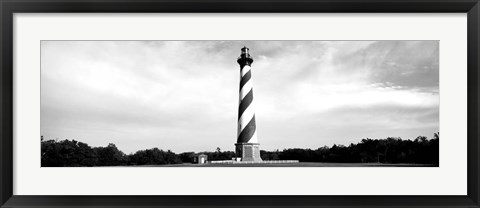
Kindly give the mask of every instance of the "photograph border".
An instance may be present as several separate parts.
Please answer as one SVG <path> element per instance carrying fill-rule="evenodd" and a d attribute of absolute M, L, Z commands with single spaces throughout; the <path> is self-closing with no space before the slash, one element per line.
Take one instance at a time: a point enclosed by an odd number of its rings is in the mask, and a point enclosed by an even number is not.
<path fill-rule="evenodd" d="M 0 95 L 2 102 L 1 112 L 2 126 L 0 132 L 0 207 L 51 207 L 55 206 L 64 207 L 169 207 L 173 206 L 180 207 L 333 207 L 369 207 L 373 206 L 388 207 L 415 207 L 424 206 L 437 207 L 441 206 L 450 207 L 480 207 L 479 142 L 479 82 L 479 19 L 480 7 L 477 0 L 414 0 L 410 1 L 388 0 L 379 1 L 373 0 L 259 0 L 252 1 L 242 0 L 139 0 L 83 0 L 0 0 L 1 20 L 1 48 L 0 61 L 2 66 Z M 467 195 L 456 196 L 452 195 L 446 196 L 375 196 L 371 195 L 357 196 L 303 196 L 299 195 L 279 196 L 237 196 L 229 195 L 215 196 L 211 195 L 197 196 L 185 195 L 165 196 L 93 196 L 89 195 L 73 196 L 37 196 L 13 195 L 13 108 L 13 17 L 14 13 L 467 13 L 467 29 L 468 103 L 467 174 Z"/>

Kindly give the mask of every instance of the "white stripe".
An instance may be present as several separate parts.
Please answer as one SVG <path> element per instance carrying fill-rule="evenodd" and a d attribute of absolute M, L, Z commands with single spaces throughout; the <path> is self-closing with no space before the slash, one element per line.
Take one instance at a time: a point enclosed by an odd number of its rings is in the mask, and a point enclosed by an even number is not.
<path fill-rule="evenodd" d="M 243 112 L 241 116 L 238 120 L 238 132 L 237 136 L 239 136 L 241 132 L 248 124 L 255 114 L 253 106 L 253 101 L 248 108 Z"/>
<path fill-rule="evenodd" d="M 245 85 L 241 88 L 239 96 L 240 101 L 244 99 L 245 96 L 249 93 L 252 88 L 253 90 L 253 83 L 251 79 L 245 83 Z"/>
<path fill-rule="evenodd" d="M 241 70 L 241 74 L 242 78 L 249 70 L 250 72 L 251 67 L 247 65 L 245 65 Z"/>
<path fill-rule="evenodd" d="M 251 139 L 246 143 L 258 143 L 257 134 L 256 129 L 255 132 L 252 136 Z"/>

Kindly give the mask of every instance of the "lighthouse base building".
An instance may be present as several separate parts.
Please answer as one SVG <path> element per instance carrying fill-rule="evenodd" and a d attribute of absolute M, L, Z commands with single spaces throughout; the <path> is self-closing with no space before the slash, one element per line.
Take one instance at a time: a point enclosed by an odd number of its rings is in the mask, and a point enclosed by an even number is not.
<path fill-rule="evenodd" d="M 260 152 L 259 143 L 237 143 L 235 144 L 236 148 L 236 154 L 237 158 L 241 158 L 241 161 L 249 161 L 258 162 L 262 161 L 261 157 L 260 156 Z"/>

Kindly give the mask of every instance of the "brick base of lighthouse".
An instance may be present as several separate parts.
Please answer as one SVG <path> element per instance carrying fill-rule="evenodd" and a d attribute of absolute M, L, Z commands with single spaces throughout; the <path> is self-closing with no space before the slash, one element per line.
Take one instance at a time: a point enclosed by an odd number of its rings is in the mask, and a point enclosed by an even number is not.
<path fill-rule="evenodd" d="M 236 148 L 236 156 L 241 158 L 241 161 L 251 161 L 258 162 L 262 161 L 260 154 L 259 143 L 237 143 L 235 144 Z"/>

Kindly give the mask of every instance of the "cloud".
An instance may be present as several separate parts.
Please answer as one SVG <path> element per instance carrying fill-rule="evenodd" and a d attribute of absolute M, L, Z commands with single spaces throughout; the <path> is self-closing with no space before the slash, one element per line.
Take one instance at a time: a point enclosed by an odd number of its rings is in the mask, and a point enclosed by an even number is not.
<path fill-rule="evenodd" d="M 336 57 L 334 62 L 344 70 L 349 71 L 353 69 L 359 70 L 369 74 L 370 82 L 377 83 L 389 86 L 394 86 L 410 88 L 416 88 L 420 87 L 429 88 L 438 88 L 439 80 L 439 41 L 378 41 L 370 44 L 368 46 L 355 51 L 344 53 Z"/>

